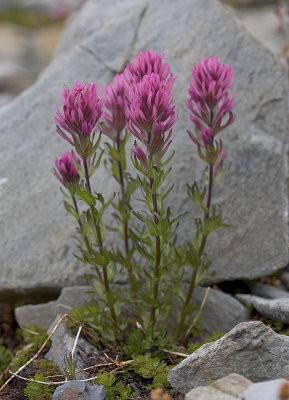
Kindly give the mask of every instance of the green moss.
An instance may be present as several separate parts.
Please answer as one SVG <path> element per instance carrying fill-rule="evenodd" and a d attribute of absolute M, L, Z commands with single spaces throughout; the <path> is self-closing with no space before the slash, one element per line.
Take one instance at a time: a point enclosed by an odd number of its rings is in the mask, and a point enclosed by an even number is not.
<path fill-rule="evenodd" d="M 122 400 L 126 400 L 133 397 L 134 398 L 136 397 L 135 393 L 133 393 L 130 387 L 125 387 L 121 382 L 117 382 L 114 374 L 108 374 L 107 372 L 103 372 L 103 373 L 98 374 L 97 378 L 94 382 L 98 385 L 102 385 L 105 387 L 106 393 L 106 400 L 113 400 L 117 399 Z"/>
<path fill-rule="evenodd" d="M 138 375 L 145 379 L 153 380 L 150 386 L 154 388 L 157 387 L 167 388 L 171 386 L 170 385 L 167 380 L 168 371 L 172 368 L 163 361 L 157 358 L 153 358 L 148 355 L 141 355 L 136 357 L 132 364 L 128 368 Z"/>
<path fill-rule="evenodd" d="M 24 390 L 24 394 L 28 397 L 29 400 L 52 400 L 52 397 L 54 392 L 54 388 L 47 385 L 35 382 L 29 382 Z M 32 378 L 36 380 L 43 381 L 45 379 L 43 374 L 34 374 L 36 375 Z"/>
<path fill-rule="evenodd" d="M 4 346 L 0 345 L 0 374 L 5 370 L 11 361 L 13 356 L 13 354 L 12 350 Z"/>
<path fill-rule="evenodd" d="M 55 23 L 55 19 L 50 17 L 43 13 L 38 12 L 34 10 L 24 8 L 20 6 L 13 6 L 7 10 L 0 12 L 0 23 L 8 23 L 17 25 L 22 26 L 26 28 L 32 29 L 36 29 L 43 26 L 48 25 Z"/>
<path fill-rule="evenodd" d="M 239 0 L 224 0 L 224 3 L 226 3 L 233 6 L 238 8 L 247 7 L 258 7 L 272 4 L 276 4 L 276 0 L 252 0 L 245 3 L 243 0 L 243 2 Z"/>
<path fill-rule="evenodd" d="M 209 343 L 214 342 L 217 340 L 218 340 L 224 336 L 224 334 L 222 333 L 217 332 L 212 336 L 208 337 L 203 341 L 196 343 L 190 343 L 188 346 L 188 351 L 191 353 L 195 352 L 198 349 L 205 344 Z"/>

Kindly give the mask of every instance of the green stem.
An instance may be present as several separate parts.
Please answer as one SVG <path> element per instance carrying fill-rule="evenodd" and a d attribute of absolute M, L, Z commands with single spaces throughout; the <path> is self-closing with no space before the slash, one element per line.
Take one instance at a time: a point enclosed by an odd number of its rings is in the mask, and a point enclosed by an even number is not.
<path fill-rule="evenodd" d="M 181 318 L 177 330 L 175 334 L 175 339 L 178 339 L 183 329 L 186 316 L 186 311 L 187 307 L 191 300 L 192 294 L 195 287 L 195 283 L 197 272 L 197 268 L 194 268 L 191 279 L 190 285 L 187 294 L 185 302 L 181 314 Z M 209 165 L 209 175 L 208 192 L 206 208 L 207 208 L 207 212 L 204 213 L 204 217 L 203 226 L 209 216 L 211 205 L 212 198 L 213 182 L 213 165 Z M 204 251 L 207 240 L 208 235 L 202 235 L 202 238 L 198 254 L 199 258 L 203 255 L 203 251 Z"/>
<path fill-rule="evenodd" d="M 112 320 L 113 321 L 116 335 L 117 335 L 117 331 L 119 330 L 121 331 L 119 327 L 118 328 L 117 320 L 114 308 L 110 301 L 111 293 L 108 277 L 107 272 L 107 267 L 105 264 L 103 267 L 103 281 L 105 288 L 107 299 L 107 304 L 109 308 Z M 101 255 L 104 255 L 104 251 L 101 232 L 99 222 L 96 221 L 94 214 L 94 208 L 95 207 L 91 206 L 91 212 L 95 227 L 98 240 L 99 250 Z M 86 181 L 89 192 L 92 194 L 88 169 L 87 160 L 83 158 L 83 163 Z"/>
<path fill-rule="evenodd" d="M 131 291 L 131 292 L 134 299 L 136 295 L 134 288 L 134 281 L 132 271 L 132 267 L 128 256 L 129 254 L 129 241 L 128 226 L 128 222 L 125 218 L 125 220 L 122 220 L 123 226 L 124 238 L 124 242 L 125 254 L 127 262 L 127 267 L 129 280 Z M 119 179 L 119 181 L 121 189 L 122 198 L 123 202 L 126 202 L 126 196 L 124 178 L 123 166 L 121 161 L 118 161 Z M 120 156 L 121 154 L 121 143 L 120 136 L 121 132 L 119 132 L 117 136 L 116 144 L 116 148 L 119 153 Z"/>
<path fill-rule="evenodd" d="M 154 301 L 156 304 L 158 297 L 159 285 L 160 271 L 159 269 L 160 265 L 161 255 L 160 236 L 156 236 L 155 239 L 155 244 L 156 250 L 155 254 L 154 277 L 155 283 L 154 281 L 153 290 Z M 155 224 L 159 224 L 159 217 L 157 202 L 157 194 L 153 193 L 153 189 L 154 179 L 150 177 L 149 181 L 152 192 L 152 197 L 154 213 L 154 220 Z M 156 311 L 157 307 L 156 306 L 152 306 L 151 310 L 150 319 L 150 324 L 152 331 L 152 336 L 153 334 L 154 328 L 156 321 Z"/>
<path fill-rule="evenodd" d="M 76 213 L 77 213 L 79 227 L 82 235 L 85 241 L 87 249 L 88 252 L 91 253 L 91 250 L 88 238 L 84 231 L 78 207 L 76 200 L 74 195 L 72 195 L 72 198 Z M 98 276 L 101 282 L 103 282 L 101 274 L 97 266 L 95 266 L 95 269 Z"/>

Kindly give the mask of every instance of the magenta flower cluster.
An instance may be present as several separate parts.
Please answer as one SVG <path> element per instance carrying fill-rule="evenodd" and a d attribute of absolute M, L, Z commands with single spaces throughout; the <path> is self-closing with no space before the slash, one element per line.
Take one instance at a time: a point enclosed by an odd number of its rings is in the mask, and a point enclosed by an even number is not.
<path fill-rule="evenodd" d="M 128 64 L 122 74 L 116 75 L 112 84 L 103 86 L 102 99 L 98 96 L 98 88 L 96 84 L 84 85 L 77 81 L 75 86 L 72 90 L 65 88 L 62 95 L 63 110 L 57 109 L 57 115 L 55 119 L 57 126 L 57 132 L 66 140 L 77 149 L 82 148 L 100 121 L 99 130 L 113 140 L 119 140 L 121 131 L 126 127 L 144 147 L 142 149 L 137 142 L 132 150 L 134 154 L 140 161 L 143 167 L 147 168 L 149 159 L 154 163 L 159 162 L 166 152 L 171 142 L 172 134 L 172 128 L 177 119 L 173 99 L 172 88 L 176 78 L 171 74 L 169 65 L 163 62 L 164 52 L 159 55 L 152 51 L 140 53 L 132 62 Z M 230 96 L 229 90 L 234 84 L 234 73 L 231 66 L 221 64 L 217 57 L 203 59 L 192 67 L 192 77 L 189 90 L 190 98 L 185 102 L 191 113 L 190 117 L 197 129 L 196 134 L 189 133 L 192 140 L 198 145 L 200 157 L 212 165 L 219 163 L 224 155 L 221 143 L 214 145 L 214 137 L 225 128 L 234 122 L 236 116 L 232 111 L 236 93 Z M 66 168 L 72 173 L 70 182 L 74 180 L 74 168 Z M 66 155 L 63 165 L 68 165 Z M 201 148 L 205 148 L 206 155 L 202 153 Z M 85 158 L 79 151 L 80 158 Z"/>
<path fill-rule="evenodd" d="M 130 63 L 127 66 L 124 72 L 125 79 L 129 85 L 139 82 L 145 75 L 149 75 L 152 73 L 159 75 L 161 81 L 164 81 L 170 78 L 171 74 L 169 65 L 163 62 L 164 53 L 162 51 L 161 55 L 156 54 L 153 50 L 148 52 L 140 52 L 136 59 L 135 59 Z"/>
<path fill-rule="evenodd" d="M 124 74 L 114 76 L 113 84 L 109 84 L 104 86 L 102 93 L 103 103 L 105 110 L 102 115 L 102 119 L 103 123 L 101 127 L 102 132 L 113 140 L 116 140 L 124 128 L 126 123 L 126 116 L 125 112 L 127 91 L 127 84 L 124 77 Z"/>
<path fill-rule="evenodd" d="M 197 64 L 193 65 L 189 91 L 190 98 L 186 101 L 186 105 L 191 112 L 190 118 L 195 125 L 197 130 L 196 136 L 189 132 L 191 138 L 199 147 L 205 147 L 207 154 L 203 158 L 210 164 L 215 164 L 219 162 L 224 155 L 221 142 L 217 145 L 214 152 L 214 137 L 224 129 L 230 125 L 235 121 L 235 115 L 232 111 L 234 105 L 235 91 L 230 98 L 230 90 L 235 83 L 234 72 L 230 65 L 224 65 L 219 61 L 217 57 L 203 59 Z"/>
<path fill-rule="evenodd" d="M 200 132 L 208 127 L 211 127 L 215 135 L 226 127 L 234 122 L 235 116 L 232 112 L 236 93 L 234 93 L 230 99 L 229 90 L 234 84 L 234 71 L 230 65 L 222 65 L 217 57 L 202 59 L 199 64 L 195 64 L 192 68 L 192 77 L 189 89 L 190 99 L 185 102 L 191 113 L 191 119 Z M 224 122 L 224 116 L 228 116 L 227 122 Z"/>
<path fill-rule="evenodd" d="M 145 170 L 148 165 L 148 157 L 154 162 L 160 161 L 167 150 L 171 142 L 172 132 L 172 127 L 176 121 L 177 117 L 173 103 L 172 87 L 176 78 L 171 74 L 169 65 L 163 62 L 163 53 L 159 55 L 151 51 L 150 52 L 140 53 L 137 58 L 127 65 L 124 74 L 126 78 L 127 82 L 133 82 L 129 87 L 127 96 L 128 98 L 126 110 L 127 124 L 128 130 L 146 147 L 146 154 L 135 142 L 135 149 L 131 150 L 140 161 Z"/>
<path fill-rule="evenodd" d="M 102 102 L 98 96 L 98 88 L 96 84 L 82 85 L 78 80 L 74 89 L 65 88 L 62 95 L 63 111 L 62 113 L 57 106 L 57 113 L 58 115 L 55 119 L 57 126 L 57 132 L 67 141 L 74 146 L 76 141 L 81 147 L 87 135 L 90 135 L 102 114 Z M 70 138 L 63 130 L 69 133 L 71 136 Z"/>
<path fill-rule="evenodd" d="M 172 133 L 171 129 L 177 118 L 175 111 L 175 106 L 172 105 L 173 100 L 172 91 L 171 91 L 174 79 L 167 81 L 162 81 L 159 75 L 155 73 L 152 73 L 143 77 L 135 86 L 131 86 L 128 94 L 129 102 L 126 111 L 127 121 L 127 126 L 130 132 L 146 146 L 149 156 L 153 156 L 157 154 L 161 157 L 167 149 Z"/>
<path fill-rule="evenodd" d="M 55 160 L 55 165 L 56 169 L 54 169 L 53 173 L 57 178 L 65 187 L 69 188 L 76 184 L 79 181 L 80 177 L 74 164 L 73 155 L 69 152 L 67 152 L 63 154 L 59 160 Z M 78 164 L 81 165 L 81 162 L 79 158 L 75 152 L 74 151 L 74 156 Z"/>

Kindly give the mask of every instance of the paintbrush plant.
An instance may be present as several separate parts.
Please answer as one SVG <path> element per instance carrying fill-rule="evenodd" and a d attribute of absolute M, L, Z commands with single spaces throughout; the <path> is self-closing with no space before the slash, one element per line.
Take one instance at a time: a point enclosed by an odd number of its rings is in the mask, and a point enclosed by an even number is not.
<path fill-rule="evenodd" d="M 65 208 L 77 220 L 80 237 L 79 242 L 82 253 L 78 258 L 93 267 L 95 272 L 92 282 L 98 300 L 102 305 L 97 320 L 105 324 L 113 333 L 111 340 L 122 342 L 128 335 L 126 331 L 127 323 L 121 313 L 124 302 L 129 302 L 134 312 L 129 326 L 135 326 L 147 345 L 156 343 L 167 334 L 168 320 L 174 313 L 173 294 L 180 293 L 184 267 L 192 266 L 192 276 L 188 291 L 180 295 L 182 306 L 175 324 L 175 341 L 184 342 L 190 333 L 184 331 L 190 323 L 191 299 L 194 288 L 205 279 L 210 264 L 206 257 L 208 236 L 212 231 L 226 226 L 212 204 L 213 185 L 219 178 L 225 153 L 222 142 L 217 135 L 234 122 L 236 116 L 232 112 L 235 94 L 228 93 L 234 82 L 234 73 L 230 65 L 224 65 L 215 57 L 202 60 L 193 66 L 188 99 L 186 104 L 191 113 L 191 120 L 195 126 L 195 133 L 189 132 L 189 136 L 195 145 L 199 157 L 207 165 L 208 175 L 207 187 L 201 187 L 196 182 L 188 188 L 189 197 L 199 206 L 203 214 L 203 219 L 197 218 L 193 241 L 176 245 L 176 230 L 182 216 L 171 217 L 171 209 L 164 204 L 173 186 L 168 187 L 166 180 L 171 171 L 172 154 L 167 155 L 174 137 L 173 130 L 178 118 L 173 101 L 173 85 L 176 79 L 171 72 L 168 64 L 163 62 L 163 56 L 151 51 L 140 53 L 136 59 L 129 63 L 122 74 L 115 76 L 113 83 L 104 86 L 101 100 L 96 84 L 84 85 L 78 82 L 72 90 L 65 88 L 62 97 L 62 111 L 57 107 L 57 131 L 73 148 L 71 153 L 65 153 L 55 163 L 54 173 L 64 188 Z M 106 201 L 100 193 L 102 188 L 98 187 L 94 190 L 91 185 L 91 177 L 100 165 L 104 152 L 100 147 L 101 135 L 106 139 L 106 168 L 118 183 L 119 194 Z M 109 211 L 108 207 L 112 207 L 117 226 L 108 228 L 118 232 L 121 239 L 114 248 L 107 249 L 105 242 L 105 226 L 102 216 Z M 115 278 L 126 269 L 129 285 L 129 294 L 123 297 L 117 294 L 114 284 Z M 132 210 L 132 198 L 134 194 L 144 207 L 143 211 Z M 134 173 L 128 174 L 127 165 L 132 160 Z M 129 158 L 126 149 L 128 143 L 132 143 Z"/>

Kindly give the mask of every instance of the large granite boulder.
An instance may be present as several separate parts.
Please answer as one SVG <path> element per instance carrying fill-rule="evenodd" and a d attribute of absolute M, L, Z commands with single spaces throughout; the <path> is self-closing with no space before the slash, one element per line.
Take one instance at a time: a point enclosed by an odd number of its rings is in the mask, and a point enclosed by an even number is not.
<path fill-rule="evenodd" d="M 143 50 L 165 51 L 165 60 L 178 77 L 174 89 L 179 118 L 174 130 L 173 149 L 175 153 L 171 178 L 175 183 L 175 191 L 168 201 L 176 212 L 190 211 L 190 215 L 180 226 L 179 239 L 184 240 L 191 236 L 192 219 L 196 213 L 185 193 L 186 184 L 201 176 L 203 167 L 196 154 L 196 149 L 187 137 L 186 130 L 192 127 L 184 103 L 187 93 L 192 64 L 203 57 L 218 56 L 224 63 L 231 63 L 237 76 L 236 123 L 223 134 L 223 142 L 227 152 L 227 160 L 232 163 L 230 172 L 214 192 L 215 201 L 223 205 L 225 219 L 232 228 L 217 233 L 213 238 L 209 251 L 213 262 L 212 268 L 216 273 L 211 281 L 259 277 L 273 272 L 287 265 L 287 136 L 288 86 L 286 74 L 273 55 L 255 42 L 236 19 L 215 0 L 179 0 L 177 4 L 174 0 L 112 0 L 87 1 L 64 35 L 54 60 L 32 87 L 0 111 L 2 142 L 1 149 L 0 180 L 7 179 L 2 189 L 0 212 L 1 233 L 0 237 L 1 255 L 0 297 L 8 299 L 23 295 L 39 299 L 43 296 L 55 295 L 66 285 L 83 284 L 85 268 L 72 256 L 77 246 L 71 237 L 75 232 L 75 223 L 64 211 L 58 185 L 51 171 L 54 159 L 70 148 L 54 131 L 55 104 L 59 103 L 63 85 L 72 86 L 78 78 L 83 82 L 97 82 L 100 87 L 113 79 L 114 73 L 122 70 L 127 61 Z M 115 184 L 107 178 L 104 168 L 100 168 L 95 175 L 94 188 L 108 196 L 116 190 Z M 107 238 L 109 246 L 114 241 L 111 235 Z M 107 214 L 106 223 L 111 223 L 111 216 Z"/>

